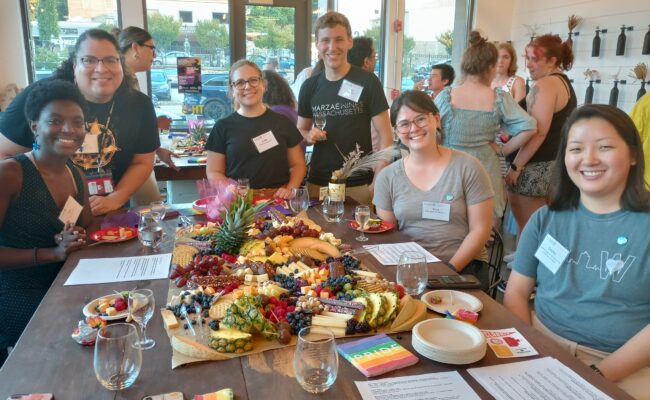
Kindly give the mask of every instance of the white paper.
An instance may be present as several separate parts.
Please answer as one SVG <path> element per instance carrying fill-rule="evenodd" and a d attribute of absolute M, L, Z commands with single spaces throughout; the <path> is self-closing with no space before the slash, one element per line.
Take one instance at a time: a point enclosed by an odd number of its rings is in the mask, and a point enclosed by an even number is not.
<path fill-rule="evenodd" d="M 539 354 L 533 347 L 517 329 L 513 328 L 507 328 L 509 329 L 489 330 L 481 330 L 486 339 L 486 342 L 498 358 L 513 358 L 533 356 Z"/>
<path fill-rule="evenodd" d="M 63 286 L 133 281 L 161 279 L 167 279 L 172 256 L 170 253 L 152 255 L 131 257 L 106 258 L 88 259 L 81 259 Z"/>
<path fill-rule="evenodd" d="M 486 367 L 467 369 L 471 376 L 475 379 L 497 400 L 505 400 L 556 399 L 590 400 L 598 400 L 613 399 L 602 392 L 556 359 L 549 357 L 544 358 Z"/>
<path fill-rule="evenodd" d="M 479 400 L 480 398 L 473 390 L 463 379 L 459 373 L 455 371 L 447 372 L 433 373 L 367 381 L 354 381 L 363 399 L 364 400 L 391 400 L 395 399 L 424 400 L 459 399 L 468 400 Z"/>
<path fill-rule="evenodd" d="M 426 263 L 435 262 L 439 262 L 440 260 L 421 246 L 415 242 L 406 242 L 404 243 L 398 243 L 374 245 L 370 245 L 362 246 L 371 254 L 383 265 L 397 265 L 401 254 L 406 251 L 414 251 L 422 253 L 426 258 Z"/>

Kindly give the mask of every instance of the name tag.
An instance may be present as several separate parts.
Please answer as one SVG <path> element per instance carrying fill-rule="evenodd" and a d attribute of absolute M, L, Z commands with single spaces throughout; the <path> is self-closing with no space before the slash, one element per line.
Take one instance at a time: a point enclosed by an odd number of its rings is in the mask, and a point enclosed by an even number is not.
<path fill-rule="evenodd" d="M 319 192 L 319 201 L 322 201 L 329 193 L 329 187 L 327 186 L 323 186 L 325 187 L 320 187 Z"/>
<path fill-rule="evenodd" d="M 342 83 L 341 87 L 338 93 L 338 95 L 352 101 L 357 103 L 363 90 L 363 87 L 344 79 Z"/>
<path fill-rule="evenodd" d="M 450 217 L 450 208 L 451 204 L 447 203 L 433 202 L 422 202 L 422 218 L 425 219 L 437 220 L 444 221 L 448 222 Z"/>
<path fill-rule="evenodd" d="M 77 151 L 77 153 L 84 154 L 88 154 L 99 153 L 98 135 L 86 134 L 82 145 Z"/>
<path fill-rule="evenodd" d="M 554 274 L 556 273 L 569 255 L 569 251 L 548 233 L 545 238 L 537 250 L 534 256 L 548 269 Z"/>
<path fill-rule="evenodd" d="M 259 153 L 261 153 L 279 145 L 275 137 L 272 132 L 273 131 L 269 131 L 256 137 L 252 139 Z"/>
<path fill-rule="evenodd" d="M 88 186 L 88 192 L 90 196 L 95 195 L 104 195 L 112 193 L 114 190 L 114 185 L 112 177 L 112 172 L 109 170 L 104 170 L 104 173 L 90 172 L 86 171 L 86 175 Z"/>
<path fill-rule="evenodd" d="M 59 220 L 65 224 L 68 223 L 75 224 L 77 221 L 82 211 L 83 206 L 78 203 L 72 196 L 69 196 L 59 216 Z"/>

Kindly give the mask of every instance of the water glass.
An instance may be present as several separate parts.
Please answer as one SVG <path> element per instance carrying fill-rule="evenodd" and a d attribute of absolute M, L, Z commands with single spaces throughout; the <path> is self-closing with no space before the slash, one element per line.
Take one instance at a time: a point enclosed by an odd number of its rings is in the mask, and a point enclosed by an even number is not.
<path fill-rule="evenodd" d="M 155 344 L 155 340 L 146 337 L 146 325 L 153 315 L 155 307 L 155 299 L 152 291 L 148 289 L 137 289 L 129 292 L 128 301 L 128 306 L 129 312 L 133 320 L 138 323 L 142 331 L 142 338 L 135 343 L 135 347 L 144 350 L 152 348 Z"/>
<path fill-rule="evenodd" d="M 134 383 L 138 376 L 141 368 L 142 360 L 142 352 L 134 345 L 138 340 L 138 335 L 135 326 L 127 323 L 116 323 L 101 328 L 98 332 L 95 344 L 93 365 L 96 377 L 101 384 L 106 388 L 110 390 L 121 390 L 129 387 Z"/>
<path fill-rule="evenodd" d="M 237 180 L 237 194 L 242 197 L 246 197 L 247 194 L 250 189 L 250 182 L 248 178 L 241 178 Z"/>
<path fill-rule="evenodd" d="M 160 221 L 164 220 L 166 212 L 166 206 L 164 201 L 155 201 L 150 203 L 150 206 L 151 212 L 155 212 L 159 214 L 160 220 Z"/>
<path fill-rule="evenodd" d="M 336 201 L 333 197 L 329 196 L 325 196 L 323 200 L 322 207 L 324 217 L 327 222 L 333 222 L 337 223 L 341 221 L 344 211 L 344 201 Z"/>
<path fill-rule="evenodd" d="M 148 248 L 156 249 L 162 240 L 163 234 L 163 227 L 162 227 L 160 214 L 156 212 L 147 212 L 142 214 L 141 213 L 138 229 L 138 237 L 142 245 Z"/>
<path fill-rule="evenodd" d="M 369 206 L 360 205 L 355 207 L 355 220 L 359 226 L 358 230 L 359 229 L 361 233 L 356 239 L 358 241 L 366 241 L 369 239 L 365 235 L 364 231 L 365 231 L 367 223 L 370 218 L 370 210 Z"/>
<path fill-rule="evenodd" d="M 404 287 L 405 292 L 410 295 L 419 295 L 424 291 L 428 277 L 428 273 L 425 256 L 421 253 L 416 251 L 405 251 L 400 256 L 399 262 L 397 266 L 396 275 L 396 279 L 397 283 Z"/>
<path fill-rule="evenodd" d="M 303 211 L 308 209 L 309 205 L 309 194 L 307 189 L 305 186 L 301 186 L 292 189 L 292 196 L 289 202 L 290 207 L 295 214 L 297 214 Z"/>
<path fill-rule="evenodd" d="M 294 371 L 298 382 L 302 388 L 311 393 L 320 393 L 324 392 L 330 388 L 336 380 L 338 371 L 338 357 L 334 335 L 328 328 L 319 329 L 316 333 L 312 327 L 305 327 L 299 331 L 294 358 Z"/>

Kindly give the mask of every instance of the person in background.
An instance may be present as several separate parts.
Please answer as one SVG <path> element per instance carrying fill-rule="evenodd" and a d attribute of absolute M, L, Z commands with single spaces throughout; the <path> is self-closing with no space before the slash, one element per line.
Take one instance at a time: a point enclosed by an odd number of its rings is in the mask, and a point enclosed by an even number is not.
<path fill-rule="evenodd" d="M 279 62 L 277 58 L 278 57 L 268 57 L 265 62 L 264 67 L 263 65 L 263 70 L 277 71 L 279 67 Z"/>
<path fill-rule="evenodd" d="M 502 189 L 504 185 L 498 155 L 511 153 L 529 140 L 535 134 L 536 121 L 519 106 L 510 95 L 498 89 L 494 91 L 490 86 L 496 72 L 498 52 L 494 44 L 490 43 L 476 31 L 471 31 L 470 36 L 470 46 L 465 50 L 461 62 L 461 68 L 463 75 L 461 84 L 453 88 L 448 87 L 436 97 L 435 103 L 440 111 L 443 141 L 444 145 L 470 154 L 479 159 L 488 172 L 495 193 L 494 200 L 494 224 L 497 228 L 505 208 L 505 197 Z M 513 136 L 508 143 L 500 147 L 495 144 L 496 137 L 502 128 Z"/>
<path fill-rule="evenodd" d="M 523 78 L 516 75 L 518 68 L 516 54 L 515 50 L 511 43 L 506 42 L 497 44 L 498 54 L 498 59 L 496 67 L 496 75 L 491 84 L 492 89 L 500 88 L 505 92 L 510 94 L 516 102 L 520 102 L 526 95 L 525 82 Z"/>
<path fill-rule="evenodd" d="M 263 102 L 273 111 L 287 117 L 295 125 L 297 122 L 298 115 L 296 110 L 297 106 L 295 98 L 286 80 L 275 71 L 266 70 L 262 71 L 262 76 L 266 84 L 266 89 L 263 95 Z"/>
<path fill-rule="evenodd" d="M 358 146 L 365 153 L 372 152 L 371 122 L 380 138 L 380 150 L 392 146 L 392 137 L 388 112 L 388 106 L 381 83 L 375 75 L 350 64 L 347 59 L 347 54 L 352 46 L 351 28 L 348 19 L 342 14 L 331 11 L 320 17 L 315 24 L 316 46 L 324 63 L 325 71 L 304 81 L 300 91 L 298 113 L 298 128 L 308 144 L 314 144 L 308 179 L 308 186 L 311 197 L 319 197 L 320 187 L 327 186 L 333 171 L 340 169 L 343 163 L 343 155 L 347 155 Z M 372 173 L 351 176 L 346 183 L 346 194 L 361 204 L 370 204 L 373 178 Z M 312 123 L 314 115 L 326 116 L 326 130 L 317 129 Z M 384 165 L 380 165 L 375 170 L 376 174 Z"/>
<path fill-rule="evenodd" d="M 644 155 L 646 163 L 646 166 L 650 164 L 650 93 L 647 93 L 639 99 L 631 111 L 630 115 L 635 124 L 640 135 Z M 646 186 L 650 188 L 650 168 L 646 168 L 644 178 Z"/>
<path fill-rule="evenodd" d="M 35 143 L 34 150 L 0 161 L 0 304 L 3 320 L 0 326 L 0 367 L 7 355 L 7 348 L 14 345 L 55 278 L 69 253 L 86 245 L 86 228 L 91 222 L 92 217 L 83 173 L 69 159 L 85 141 L 84 110 L 86 101 L 74 84 L 66 81 L 46 79 L 33 84 L 25 101 L 24 113 Z M 81 212 L 77 219 L 65 224 L 58 219 L 65 204 L 71 199 L 79 205 Z"/>
<path fill-rule="evenodd" d="M 405 91 L 391 105 L 391 122 L 400 140 L 410 150 L 408 155 L 383 169 L 377 177 L 374 201 L 378 216 L 383 220 L 397 224 L 401 231 L 431 249 L 432 253 L 443 261 L 456 272 L 476 275 L 487 290 L 487 255 L 485 246 L 491 231 L 492 199 L 494 195 L 488 175 L 477 159 L 463 152 L 444 147 L 437 142 L 437 132 L 440 126 L 440 116 L 436 107 L 426 93 L 419 91 Z"/>
<path fill-rule="evenodd" d="M 86 100 L 86 121 L 89 133 L 80 153 L 75 153 L 72 158 L 74 163 L 83 169 L 88 179 L 91 209 L 94 215 L 102 215 L 122 207 L 151 174 L 156 150 L 160 146 L 155 113 L 151 100 L 144 94 L 130 89 L 119 52 L 119 45 L 113 35 L 101 29 L 90 29 L 80 35 L 70 56 L 55 72 L 53 77 L 75 83 Z M 32 84 L 17 96 L 0 119 L 0 155 L 5 157 L 29 151 L 34 141 L 34 137 L 23 112 L 26 99 L 31 91 Z"/>
<path fill-rule="evenodd" d="M 427 88 L 431 93 L 431 98 L 435 100 L 435 99 L 446 87 L 450 87 L 453 83 L 455 79 L 455 72 L 452 66 L 443 63 L 433 65 L 429 76 Z M 414 84 L 413 90 L 424 90 L 424 79 Z"/>
<path fill-rule="evenodd" d="M 263 102 L 263 95 L 267 88 L 260 68 L 253 62 L 246 60 L 240 60 L 231 65 L 230 76 L 231 94 L 239 105 L 238 110 L 228 116 L 218 120 L 211 131 L 206 147 L 208 151 L 207 178 L 211 180 L 249 178 L 251 189 L 278 188 L 274 196 L 289 199 L 292 195 L 292 189 L 301 185 L 306 173 L 304 153 L 300 145 L 302 138 L 295 125 L 287 118 L 269 109 Z"/>
<path fill-rule="evenodd" d="M 606 105 L 586 105 L 573 112 L 564 125 L 554 166 L 549 204 L 536 211 L 524 228 L 517 247 L 513 270 L 509 279 L 503 304 L 517 316 L 553 340 L 607 379 L 616 383 L 636 399 L 650 399 L 650 290 L 650 247 L 648 243 L 648 227 L 650 223 L 650 194 L 643 181 L 645 166 L 640 138 L 632 120 L 622 110 Z M 537 290 L 533 313 L 528 299 L 536 284 Z M 544 254 L 560 255 L 553 258 Z"/>
<path fill-rule="evenodd" d="M 352 65 L 355 65 L 363 69 L 368 72 L 374 73 L 377 60 L 377 54 L 372 38 L 366 37 L 355 37 L 353 40 L 353 45 L 347 55 L 348 62 Z"/>
<path fill-rule="evenodd" d="M 297 99 L 298 98 L 300 90 L 304 81 L 310 77 L 318 74 L 323 71 L 324 67 L 324 63 L 322 59 L 319 54 L 318 59 L 316 63 L 313 67 L 309 66 L 303 69 L 296 77 L 294 81 L 291 85 L 291 89 Z"/>
<path fill-rule="evenodd" d="M 125 74 L 150 71 L 154 59 L 156 55 L 156 48 L 152 37 L 146 30 L 132 26 L 121 30 L 115 28 L 113 32 L 117 39 L 120 47 L 120 53 L 124 56 L 124 61 L 127 67 Z M 137 192 L 131 198 L 133 205 L 146 205 L 152 202 L 162 200 L 153 170 L 149 177 Z M 171 157 L 176 157 L 173 152 L 160 146 L 156 151 L 158 158 L 171 168 L 178 169 Z M 134 74 L 134 81 L 133 90 L 142 91 L 139 84 Z"/>
<path fill-rule="evenodd" d="M 521 148 L 511 162 L 506 178 L 508 197 L 520 233 L 534 212 L 545 204 L 551 180 L 551 173 L 554 161 L 559 148 L 562 127 L 570 114 L 577 106 L 576 96 L 568 77 L 562 72 L 571 68 L 573 61 L 573 54 L 570 42 L 563 42 L 558 35 L 547 34 L 536 37 L 525 49 L 526 64 L 533 82 L 525 101 L 519 102 L 537 122 L 537 134 Z"/>

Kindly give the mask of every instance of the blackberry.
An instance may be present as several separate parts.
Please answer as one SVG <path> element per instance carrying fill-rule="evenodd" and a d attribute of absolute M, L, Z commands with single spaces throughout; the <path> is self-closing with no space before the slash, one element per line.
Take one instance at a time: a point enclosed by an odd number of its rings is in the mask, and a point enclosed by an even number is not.
<path fill-rule="evenodd" d="M 347 321 L 345 333 L 347 334 L 345 335 L 351 335 L 356 333 L 358 331 L 356 330 L 358 323 L 357 325 L 357 321 L 353 318 L 352 318 Z"/>
<path fill-rule="evenodd" d="M 210 329 L 215 330 L 219 330 L 219 321 L 217 320 L 213 320 L 209 322 L 209 325 Z"/>
<path fill-rule="evenodd" d="M 356 332 L 359 333 L 367 333 L 371 331 L 371 328 L 369 324 L 365 322 L 361 322 L 356 324 Z"/>

